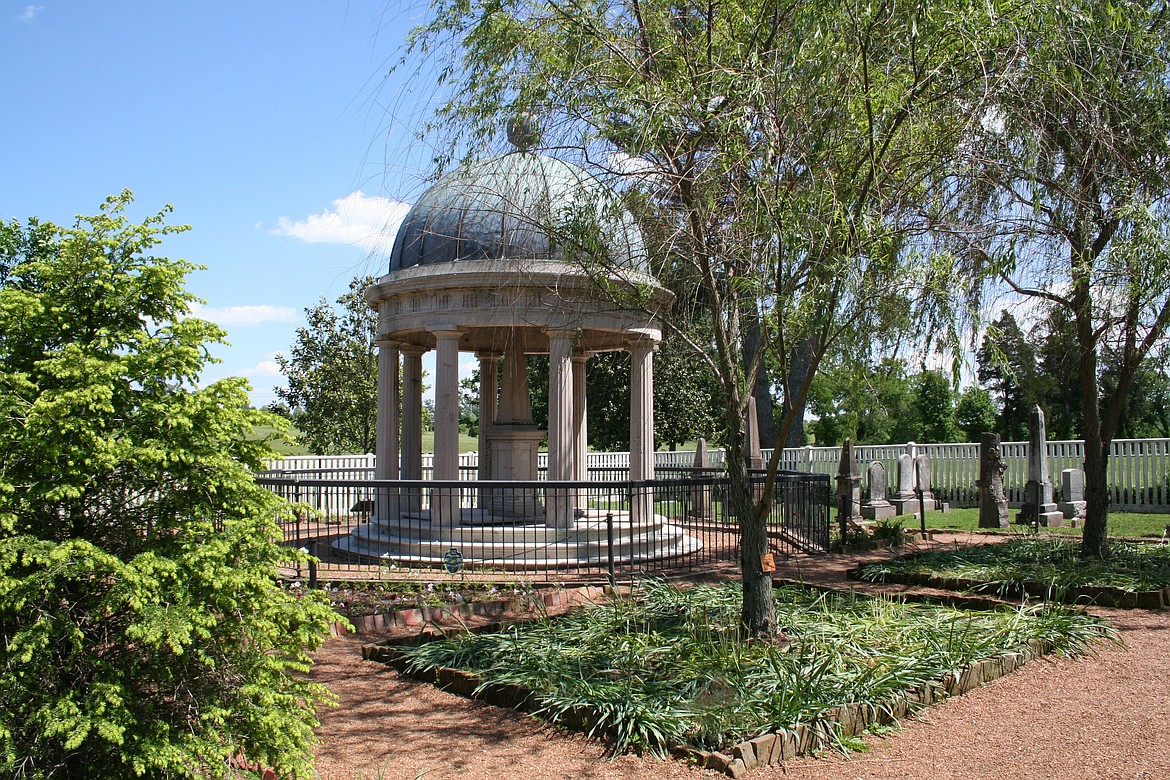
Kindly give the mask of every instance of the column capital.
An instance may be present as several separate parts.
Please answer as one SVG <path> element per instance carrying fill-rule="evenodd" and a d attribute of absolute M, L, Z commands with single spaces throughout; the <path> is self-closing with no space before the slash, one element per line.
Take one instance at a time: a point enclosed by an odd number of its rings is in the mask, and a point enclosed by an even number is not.
<path fill-rule="evenodd" d="M 414 344 L 404 342 L 400 344 L 400 351 L 407 357 L 420 357 L 430 350 L 428 348 Z"/>
<path fill-rule="evenodd" d="M 437 339 L 457 339 L 462 337 L 463 331 L 452 326 L 447 326 L 440 329 L 432 330 L 429 332 Z"/>
<path fill-rule="evenodd" d="M 571 338 L 575 339 L 580 331 L 578 328 L 566 327 L 546 327 L 543 332 L 551 339 L 556 338 Z"/>
<path fill-rule="evenodd" d="M 628 349 L 633 349 L 642 348 L 657 351 L 662 339 L 658 336 L 646 333 L 633 333 L 626 339 L 625 343 Z"/>
<path fill-rule="evenodd" d="M 594 353 L 586 351 L 575 350 L 571 357 L 572 361 L 578 363 L 584 363 L 592 357 Z"/>
<path fill-rule="evenodd" d="M 381 348 L 396 348 L 400 346 L 401 342 L 394 338 L 379 336 L 374 341 L 375 345 Z"/>
<path fill-rule="evenodd" d="M 500 352 L 490 351 L 476 351 L 475 355 L 480 361 L 490 360 L 494 360 L 498 361 L 504 354 Z"/>

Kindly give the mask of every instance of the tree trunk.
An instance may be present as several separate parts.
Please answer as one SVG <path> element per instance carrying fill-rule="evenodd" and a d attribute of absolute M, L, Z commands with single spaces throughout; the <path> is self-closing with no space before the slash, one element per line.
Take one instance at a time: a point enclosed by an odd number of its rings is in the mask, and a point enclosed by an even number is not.
<path fill-rule="evenodd" d="M 749 480 L 743 416 L 729 414 L 727 464 L 730 485 L 728 498 L 739 525 L 741 541 L 741 569 L 743 596 L 741 611 L 741 630 L 744 638 L 773 635 L 776 628 L 776 615 L 771 574 L 762 568 L 762 559 L 769 552 L 766 531 L 767 512 L 756 504 L 753 487 Z M 728 411 L 739 406 L 735 403 L 728 403 Z"/>
<path fill-rule="evenodd" d="M 1109 497 L 1107 475 L 1108 443 L 1101 441 L 1099 428 L 1085 430 L 1085 486 L 1086 516 L 1083 529 L 1081 557 L 1091 559 L 1105 559 L 1108 554 L 1108 534 L 1107 524 L 1109 504 Z"/>
<path fill-rule="evenodd" d="M 1076 338 L 1080 353 L 1078 364 L 1079 379 L 1082 391 L 1086 517 L 1083 530 L 1081 554 L 1082 558 L 1103 559 L 1108 555 L 1108 503 L 1107 466 L 1109 439 L 1104 427 L 1100 408 L 1097 355 L 1098 338 L 1094 330 L 1092 298 L 1085 269 L 1090 266 L 1083 240 L 1075 240 L 1071 275 L 1074 283 L 1072 294 L 1073 314 L 1076 330 Z"/>

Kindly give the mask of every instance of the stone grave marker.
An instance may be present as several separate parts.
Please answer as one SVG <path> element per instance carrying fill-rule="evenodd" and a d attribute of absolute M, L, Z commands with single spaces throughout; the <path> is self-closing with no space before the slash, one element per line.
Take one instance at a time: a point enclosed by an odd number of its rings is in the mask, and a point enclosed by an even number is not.
<path fill-rule="evenodd" d="M 867 519 L 879 520 L 895 516 L 896 512 L 895 508 L 887 499 L 887 477 L 884 465 L 879 461 L 873 461 L 867 469 L 867 500 L 861 507 L 861 515 Z"/>
<path fill-rule="evenodd" d="M 1010 524 L 1008 502 L 1004 485 L 1004 478 L 1006 467 L 1000 447 L 1001 440 L 999 434 L 986 432 L 981 435 L 980 448 L 980 471 L 977 487 L 979 491 L 979 515 L 978 528 L 1008 528 Z"/>

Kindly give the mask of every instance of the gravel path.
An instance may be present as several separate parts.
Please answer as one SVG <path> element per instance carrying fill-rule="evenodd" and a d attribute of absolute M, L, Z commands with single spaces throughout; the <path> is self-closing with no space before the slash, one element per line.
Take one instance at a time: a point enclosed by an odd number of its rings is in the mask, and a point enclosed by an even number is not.
<path fill-rule="evenodd" d="M 799 759 L 753 772 L 752 779 L 797 778 L 801 780 L 993 780 L 1121 780 L 1129 778 L 1170 778 L 1170 613 L 1100 609 L 1120 630 L 1126 647 L 1102 646 L 1097 656 L 1073 659 L 1045 658 L 971 692 L 930 708 L 886 738 L 867 736 L 868 751 Z M 719 777 L 676 761 L 630 756 L 607 759 L 605 745 L 553 729 L 527 716 L 470 701 L 403 678 L 380 663 L 361 661 L 360 646 L 372 638 L 348 636 L 328 642 L 317 654 L 313 675 L 338 695 L 340 706 L 323 710 L 317 768 L 322 780 L 453 780 L 457 778 L 643 780 Z M 889 554 L 877 552 L 856 556 L 825 556 L 792 564 L 778 574 L 811 582 L 843 584 L 844 571 L 862 561 Z M 969 537 L 943 537 L 930 546 L 968 543 Z"/>

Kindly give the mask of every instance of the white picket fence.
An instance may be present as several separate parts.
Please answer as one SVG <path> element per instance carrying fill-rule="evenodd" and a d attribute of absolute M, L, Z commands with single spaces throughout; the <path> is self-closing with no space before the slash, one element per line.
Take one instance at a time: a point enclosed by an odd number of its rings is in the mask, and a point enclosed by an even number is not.
<path fill-rule="evenodd" d="M 1108 469 L 1112 508 L 1121 511 L 1150 512 L 1170 512 L 1170 439 L 1116 439 L 1111 446 Z M 870 461 L 882 461 L 891 480 L 896 478 L 898 456 L 925 454 L 931 459 L 932 486 L 937 497 L 958 506 L 975 506 L 979 500 L 975 485 L 979 464 L 979 445 L 970 443 L 919 444 L 911 443 L 900 445 L 856 445 L 855 452 L 863 474 Z M 371 480 L 374 472 L 374 454 L 326 456 L 291 456 L 269 463 L 272 472 L 309 478 Z M 784 449 L 780 461 L 780 468 L 833 475 L 839 469 L 840 447 L 808 447 Z M 1026 478 L 1027 442 L 1007 442 L 1000 445 L 1007 469 L 1005 480 L 1009 500 L 1015 507 L 1022 503 Z M 1048 441 L 1047 446 L 1051 480 L 1059 491 L 1061 470 L 1083 467 L 1084 446 L 1082 441 Z M 589 452 L 588 467 L 604 480 L 606 470 L 629 469 L 629 452 Z M 694 451 L 665 451 L 656 453 L 657 467 L 684 467 L 694 465 Z M 460 468 L 476 467 L 479 455 L 472 452 L 460 454 Z M 708 451 L 713 467 L 723 464 L 724 451 L 716 449 Z M 431 454 L 423 454 L 424 473 L 431 468 Z M 546 453 L 539 453 L 539 467 L 546 467 Z M 764 458 L 770 457 L 771 451 L 765 451 Z"/>

